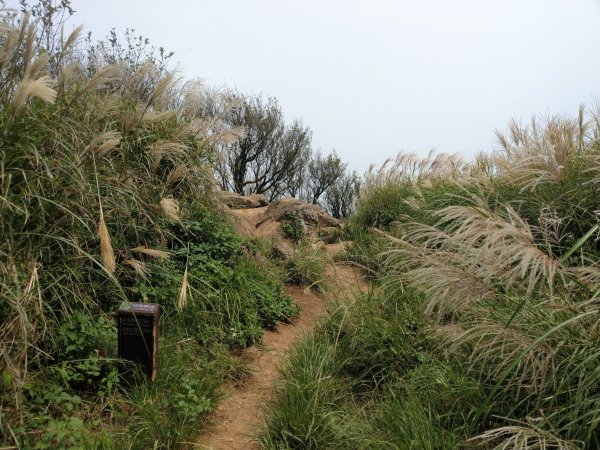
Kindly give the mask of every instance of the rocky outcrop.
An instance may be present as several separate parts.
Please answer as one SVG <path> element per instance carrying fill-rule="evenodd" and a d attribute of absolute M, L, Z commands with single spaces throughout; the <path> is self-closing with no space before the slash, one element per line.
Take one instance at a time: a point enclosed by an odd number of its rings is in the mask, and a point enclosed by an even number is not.
<path fill-rule="evenodd" d="M 258 224 L 264 220 L 264 215 L 267 207 L 263 207 L 242 209 L 232 209 L 225 206 L 225 211 L 234 217 L 234 224 L 237 232 L 243 236 L 250 237 L 250 238 L 257 237 L 256 230 Z"/>
<path fill-rule="evenodd" d="M 265 213 L 265 218 L 274 220 L 279 222 L 285 217 L 291 215 L 295 215 L 301 219 L 308 227 L 314 229 L 326 227 L 332 227 L 341 228 L 342 222 L 334 218 L 322 209 L 316 205 L 303 202 L 295 198 L 288 197 L 273 201 L 268 207 Z"/>
<path fill-rule="evenodd" d="M 223 204 L 230 215 L 234 217 L 234 223 L 237 233 L 252 238 L 265 238 L 271 241 L 274 256 L 283 259 L 288 259 L 293 255 L 299 238 L 307 239 L 312 242 L 323 241 L 328 244 L 337 241 L 341 235 L 342 222 L 334 218 L 322 209 L 316 205 L 306 203 L 291 197 L 276 200 L 269 204 L 265 196 L 255 194 L 243 196 L 233 193 L 221 191 L 216 194 L 217 199 Z"/>
<path fill-rule="evenodd" d="M 281 222 L 278 222 L 271 219 L 266 219 L 259 224 L 255 230 L 255 236 L 270 239 L 272 243 L 273 253 L 277 258 L 284 259 L 288 259 L 293 255 L 295 248 L 295 242 L 287 236 L 285 235 L 281 226 Z"/>

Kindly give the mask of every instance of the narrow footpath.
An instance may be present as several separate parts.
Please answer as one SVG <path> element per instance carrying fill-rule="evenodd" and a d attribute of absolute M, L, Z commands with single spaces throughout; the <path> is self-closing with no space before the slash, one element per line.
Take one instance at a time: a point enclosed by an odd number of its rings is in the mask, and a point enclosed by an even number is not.
<path fill-rule="evenodd" d="M 287 293 L 292 296 L 301 308 L 300 316 L 291 324 L 280 324 L 277 331 L 266 331 L 263 338 L 263 346 L 246 348 L 244 357 L 249 357 L 252 374 L 242 386 L 226 385 L 224 392 L 224 399 L 218 406 L 212 417 L 213 426 L 204 431 L 199 438 L 197 444 L 201 449 L 220 450 L 251 450 L 260 448 L 253 438 L 256 431 L 264 423 L 263 414 L 264 405 L 272 396 L 274 386 L 279 376 L 278 368 L 282 363 L 295 343 L 308 331 L 312 329 L 323 313 L 327 300 L 338 300 L 343 301 L 352 298 L 357 291 L 365 291 L 368 287 L 360 270 L 354 267 L 340 263 L 336 263 L 332 261 L 327 271 L 328 290 L 326 294 L 321 295 L 297 286 L 286 286 Z M 326 249 L 332 253 L 338 250 L 333 247 Z"/>

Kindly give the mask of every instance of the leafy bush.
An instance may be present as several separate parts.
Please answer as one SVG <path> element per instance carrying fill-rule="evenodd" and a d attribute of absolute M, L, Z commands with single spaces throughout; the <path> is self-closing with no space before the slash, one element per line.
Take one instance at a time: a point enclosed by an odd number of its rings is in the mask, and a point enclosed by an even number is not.
<path fill-rule="evenodd" d="M 123 438 L 130 441 L 133 449 L 158 448 L 173 448 L 180 442 L 188 440 L 196 431 L 201 420 L 212 410 L 219 397 L 217 390 L 221 381 L 218 365 L 209 352 L 192 340 L 184 341 L 167 340 L 161 343 L 162 347 L 159 356 L 159 370 L 155 385 L 142 384 L 130 393 L 133 416 L 128 429 L 122 430 Z"/>
<path fill-rule="evenodd" d="M 302 219 L 298 215 L 294 213 L 287 213 L 281 218 L 280 227 L 283 235 L 289 238 L 296 243 L 300 242 L 304 239 L 306 232 L 306 226 Z"/>

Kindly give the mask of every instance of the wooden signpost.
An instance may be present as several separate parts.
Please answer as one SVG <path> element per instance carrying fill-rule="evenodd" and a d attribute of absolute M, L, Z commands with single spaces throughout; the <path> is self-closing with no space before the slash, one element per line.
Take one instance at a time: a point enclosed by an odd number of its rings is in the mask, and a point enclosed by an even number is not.
<path fill-rule="evenodd" d="M 158 340 L 159 312 L 159 305 L 155 304 L 128 302 L 123 302 L 118 311 L 118 354 L 119 358 L 133 362 L 139 365 L 143 373 L 153 382 L 156 380 L 157 372 Z"/>

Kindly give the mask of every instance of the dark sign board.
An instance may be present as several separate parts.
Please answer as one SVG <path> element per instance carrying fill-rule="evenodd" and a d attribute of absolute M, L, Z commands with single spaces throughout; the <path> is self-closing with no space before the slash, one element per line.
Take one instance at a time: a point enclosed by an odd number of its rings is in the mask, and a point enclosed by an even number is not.
<path fill-rule="evenodd" d="M 153 381 L 155 381 L 157 372 L 158 338 L 159 312 L 159 305 L 155 304 L 128 302 L 124 302 L 120 307 L 118 311 L 118 354 L 119 358 L 139 364 L 141 370 Z"/>

